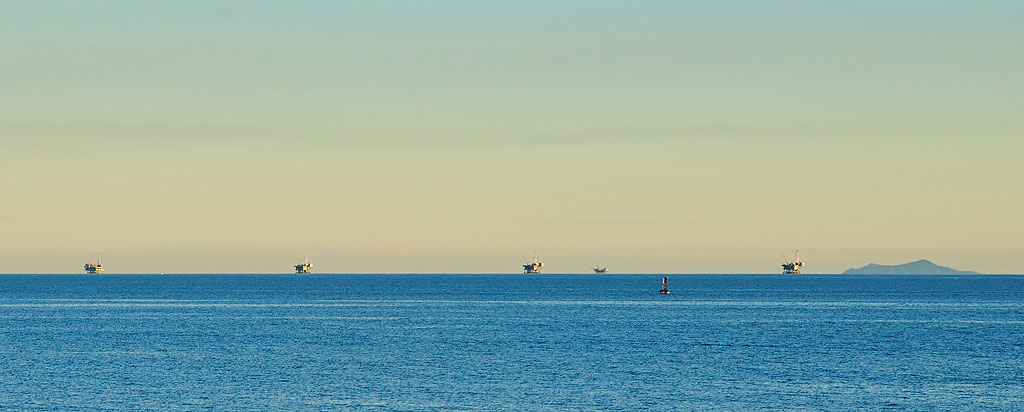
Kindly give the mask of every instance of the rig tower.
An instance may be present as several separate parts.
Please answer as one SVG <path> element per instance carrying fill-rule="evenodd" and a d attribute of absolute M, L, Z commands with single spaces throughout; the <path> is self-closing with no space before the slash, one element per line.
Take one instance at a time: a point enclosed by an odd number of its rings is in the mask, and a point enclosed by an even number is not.
<path fill-rule="evenodd" d="M 799 251 L 797 250 L 794 257 L 791 261 L 783 254 L 783 262 L 782 264 L 783 274 L 800 274 L 802 269 L 803 263 L 799 258 Z"/>
<path fill-rule="evenodd" d="M 97 261 L 94 265 L 90 262 L 85 263 L 84 268 L 87 274 L 98 274 L 103 272 L 103 267 L 101 261 L 101 256 L 97 256 Z"/>
<path fill-rule="evenodd" d="M 542 267 L 543 267 L 543 263 L 539 262 L 537 252 L 535 252 L 532 263 L 528 262 L 523 265 L 523 269 L 525 274 L 539 274 Z M 524 255 L 524 261 L 526 260 Z"/>
<path fill-rule="evenodd" d="M 303 263 L 298 264 L 294 266 L 295 272 L 297 274 L 310 274 L 313 266 L 308 259 L 308 253 L 306 253 Z"/>

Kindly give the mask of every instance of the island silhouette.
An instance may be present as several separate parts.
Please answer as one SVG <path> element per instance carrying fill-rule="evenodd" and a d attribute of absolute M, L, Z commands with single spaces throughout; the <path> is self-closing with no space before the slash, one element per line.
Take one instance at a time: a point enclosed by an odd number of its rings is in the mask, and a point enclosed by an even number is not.
<path fill-rule="evenodd" d="M 896 265 L 883 265 L 872 263 L 859 268 L 850 268 L 843 272 L 843 274 L 912 274 L 916 275 L 969 274 L 979 274 L 978 272 L 970 271 L 963 271 L 947 267 L 937 265 L 929 260 L 923 259 L 917 261 Z"/>

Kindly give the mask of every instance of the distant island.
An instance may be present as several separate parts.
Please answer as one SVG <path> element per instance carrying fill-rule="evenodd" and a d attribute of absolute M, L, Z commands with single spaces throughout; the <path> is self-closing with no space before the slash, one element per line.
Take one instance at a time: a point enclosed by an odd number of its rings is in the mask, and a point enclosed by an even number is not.
<path fill-rule="evenodd" d="M 918 261 L 897 265 L 881 265 L 872 263 L 860 268 L 852 268 L 843 272 L 843 274 L 919 274 L 923 275 L 942 274 L 979 274 L 978 272 L 970 271 L 963 271 L 937 265 L 928 260 L 923 259 Z"/>

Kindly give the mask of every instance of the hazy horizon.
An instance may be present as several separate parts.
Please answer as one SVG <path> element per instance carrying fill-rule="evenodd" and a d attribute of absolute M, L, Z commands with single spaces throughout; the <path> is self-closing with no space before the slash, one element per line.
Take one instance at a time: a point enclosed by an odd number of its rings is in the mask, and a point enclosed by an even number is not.
<path fill-rule="evenodd" d="M 0 194 L 0 273 L 75 273 L 100 251 L 110 273 L 284 272 L 308 250 L 316 273 L 509 273 L 519 271 L 522 253 L 539 252 L 548 273 L 582 273 L 598 263 L 617 273 L 775 273 L 784 254 L 800 249 L 807 273 L 835 273 L 870 263 L 897 264 L 925 258 L 943 266 L 986 273 L 1024 273 L 1023 163 L 1024 3 L 947 1 L 825 3 L 805 1 L 479 3 L 466 1 L 364 3 L 188 1 L 164 3 L 66 1 L 12 3 L 0 15 L 0 90 Z"/>

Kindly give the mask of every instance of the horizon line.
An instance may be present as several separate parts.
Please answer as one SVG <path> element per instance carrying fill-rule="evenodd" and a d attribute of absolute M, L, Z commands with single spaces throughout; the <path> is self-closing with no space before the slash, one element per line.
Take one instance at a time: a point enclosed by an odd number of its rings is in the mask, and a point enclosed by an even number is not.
<path fill-rule="evenodd" d="M 77 275 L 95 277 L 101 277 L 111 275 L 141 275 L 152 276 L 175 275 L 290 275 L 298 277 L 314 275 L 454 275 L 515 275 L 532 276 L 555 275 L 591 276 L 596 277 L 619 275 L 768 275 L 790 277 L 797 277 L 807 275 L 875 276 L 981 276 L 1004 275 L 1024 275 L 1024 273 L 968 273 L 958 274 L 954 273 L 944 274 L 914 274 L 906 273 L 902 274 L 818 273 L 784 274 L 780 273 L 746 272 L 629 272 L 598 274 L 583 272 L 571 272 L 528 274 L 515 272 L 329 272 L 300 274 L 288 272 L 107 272 L 100 274 L 92 274 L 79 272 L 19 273 L 0 273 L 0 276 L 19 275 Z"/>

